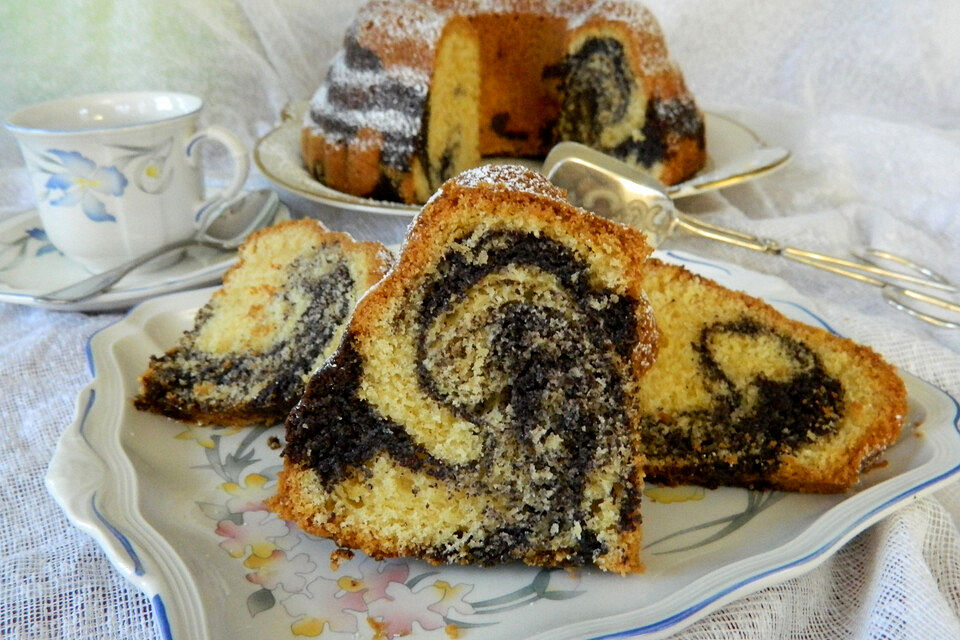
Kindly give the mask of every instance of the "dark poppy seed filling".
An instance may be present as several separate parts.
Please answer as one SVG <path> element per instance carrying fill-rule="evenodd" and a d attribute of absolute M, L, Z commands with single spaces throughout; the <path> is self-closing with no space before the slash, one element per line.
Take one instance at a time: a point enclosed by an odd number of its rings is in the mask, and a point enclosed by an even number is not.
<path fill-rule="evenodd" d="M 742 485 L 745 478 L 759 478 L 776 467 L 783 456 L 838 429 L 844 401 L 843 389 L 839 381 L 827 374 L 818 356 L 802 343 L 748 319 L 733 322 L 713 324 L 702 328 L 698 341 L 693 346 L 699 360 L 698 364 L 713 400 L 708 408 L 666 416 L 641 416 L 644 452 L 652 458 L 673 458 L 679 461 L 668 478 L 651 477 L 653 481 L 676 482 L 696 482 L 712 486 L 727 484 Z M 772 338 L 781 346 L 780 350 L 791 362 L 791 374 L 788 379 L 771 379 L 761 370 L 748 381 L 736 384 L 716 356 L 718 345 L 734 336 L 749 339 Z"/>
<path fill-rule="evenodd" d="M 311 381 L 301 402 L 288 418 L 286 457 L 314 469 L 328 491 L 384 452 L 399 465 L 445 480 L 472 497 L 496 497 L 507 509 L 489 509 L 484 518 L 485 538 L 464 540 L 461 547 L 432 549 L 425 555 L 443 561 L 468 555 L 473 563 L 491 564 L 524 557 L 531 550 L 545 548 L 558 532 L 583 531 L 575 548 L 568 549 L 571 564 L 580 564 L 606 553 L 606 546 L 587 530 L 586 522 L 595 508 L 585 489 L 598 465 L 619 464 L 618 477 L 632 479 L 633 448 L 630 422 L 625 407 L 628 360 L 636 341 L 635 301 L 591 283 L 588 265 L 566 246 L 545 237 L 518 231 L 488 231 L 459 239 L 409 299 L 420 301 L 413 309 L 411 329 L 415 332 L 416 366 L 410 373 L 427 396 L 471 424 L 482 442 L 478 458 L 457 465 L 434 458 L 399 425 L 385 417 L 357 395 L 364 367 L 349 335 L 332 361 Z M 632 519 L 640 491 L 630 480 L 618 487 L 622 517 Z"/>
<path fill-rule="evenodd" d="M 638 113 L 631 112 L 631 103 L 640 99 L 622 44 L 613 38 L 591 38 L 574 54 L 567 56 L 563 63 L 563 102 L 556 128 L 556 138 L 560 140 L 575 140 L 648 168 L 667 159 L 670 135 L 695 139 L 700 150 L 705 147 L 703 122 L 692 100 L 688 98 L 666 100 L 652 99 L 646 101 L 642 129 Z M 609 130 L 627 124 L 619 140 L 611 140 Z"/>
<path fill-rule="evenodd" d="M 556 126 L 558 138 L 562 140 L 577 140 L 590 146 L 599 147 L 604 128 L 620 122 L 626 114 L 635 89 L 622 43 L 612 38 L 591 38 L 574 54 L 567 56 L 563 63 L 566 72 L 563 76 L 562 85 L 563 102 L 560 117 Z"/>
<path fill-rule="evenodd" d="M 360 71 L 380 71 L 382 68 L 382 64 L 377 54 L 359 44 L 355 33 L 351 30 L 346 36 L 344 40 L 344 47 L 345 63 L 348 68 Z"/>
<path fill-rule="evenodd" d="M 472 255 L 457 251 L 448 252 L 437 266 L 437 273 L 424 284 L 424 294 L 418 319 L 421 329 L 425 327 L 438 315 L 448 309 L 484 276 L 512 265 L 528 265 L 554 275 L 559 281 L 560 286 L 576 300 L 592 324 L 590 329 L 605 336 L 616 352 L 623 357 L 628 356 L 634 347 L 636 338 L 635 300 L 609 291 L 594 289 L 590 282 L 587 264 L 560 243 L 541 236 L 517 231 L 496 231 L 485 233 L 480 239 L 463 239 L 460 243 L 469 247 Z"/>
<path fill-rule="evenodd" d="M 421 447 L 415 444 L 401 426 L 382 416 L 357 394 L 362 374 L 362 362 L 351 339 L 348 335 L 328 364 L 311 379 L 301 400 L 287 418 L 286 444 L 283 455 L 289 460 L 316 470 L 322 484 L 328 491 L 347 478 L 351 470 L 361 469 L 363 464 L 381 452 L 385 452 L 402 465 L 413 470 L 424 470 L 439 478 L 451 477 L 454 472 L 452 467 L 432 457 Z"/>
<path fill-rule="evenodd" d="M 137 400 L 138 404 L 163 407 L 165 415 L 188 420 L 201 402 L 206 413 L 240 405 L 250 412 L 284 413 L 296 403 L 304 389 L 304 377 L 312 371 L 320 355 L 337 330 L 346 320 L 352 306 L 354 281 L 347 265 L 337 256 L 335 264 L 308 255 L 297 259 L 288 266 L 289 276 L 278 295 L 289 309 L 295 309 L 300 301 L 309 301 L 293 331 L 277 338 L 267 350 L 259 353 L 212 353 L 196 347 L 186 347 L 153 359 L 157 364 L 153 384 L 145 390 L 145 395 Z M 216 307 L 208 305 L 198 313 L 194 328 L 185 334 L 183 343 L 193 345 L 208 318 L 216 312 Z M 198 398 L 193 391 L 200 385 L 216 386 L 216 392 Z M 167 397 L 171 392 L 180 395 L 175 401 Z"/>
<path fill-rule="evenodd" d="M 693 138 L 700 149 L 705 148 L 705 134 L 703 122 L 699 115 L 693 102 L 689 100 L 675 100 L 667 101 L 649 100 L 641 139 L 629 138 L 612 149 L 604 149 L 616 157 L 640 164 L 645 167 L 650 167 L 657 162 L 666 160 L 668 151 L 667 137 L 672 134 Z"/>

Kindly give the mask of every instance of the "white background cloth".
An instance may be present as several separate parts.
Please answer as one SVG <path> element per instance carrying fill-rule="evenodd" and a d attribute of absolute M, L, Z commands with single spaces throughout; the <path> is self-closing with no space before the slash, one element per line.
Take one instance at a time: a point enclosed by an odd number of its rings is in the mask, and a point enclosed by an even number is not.
<path fill-rule="evenodd" d="M 726 108 L 772 143 L 794 151 L 790 165 L 768 177 L 683 204 L 706 219 L 813 249 L 840 254 L 853 245 L 872 245 L 915 257 L 960 282 L 960 53 L 960 4 L 952 0 L 885 1 L 651 0 L 673 53 L 702 106 Z M 286 100 L 308 98 L 355 7 L 355 1 L 289 0 L 186 0 L 150 3 L 128 0 L 9 2 L 0 7 L 0 115 L 42 99 L 97 90 L 163 87 L 203 94 L 208 104 L 205 119 L 239 130 L 250 144 L 269 129 Z M 159 639 L 148 600 L 116 574 L 95 543 L 68 523 L 46 491 L 42 479 L 59 434 L 72 419 L 77 392 L 88 379 L 83 347 L 87 337 L 119 316 L 49 312 L 0 303 L 0 514 L 0 636 L 14 638 Z M 807 574 L 732 603 L 681 632 L 680 638 L 960 638 L 960 486 L 954 485 L 909 505 L 858 536 L 827 562 Z M 891 361 L 960 397 L 960 333 L 934 329 L 893 310 L 869 287 L 784 261 L 704 242 L 676 240 L 671 245 L 781 276 L 818 303 L 819 310 L 851 337 L 874 347 Z M 0 217 L 29 205 L 17 152 L 9 135 L 0 133 Z"/>

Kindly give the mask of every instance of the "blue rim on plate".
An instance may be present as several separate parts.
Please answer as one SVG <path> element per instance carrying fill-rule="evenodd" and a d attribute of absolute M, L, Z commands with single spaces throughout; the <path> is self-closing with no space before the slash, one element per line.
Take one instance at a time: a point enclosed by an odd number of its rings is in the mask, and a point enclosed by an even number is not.
<path fill-rule="evenodd" d="M 187 312 L 206 299 L 211 289 L 171 295 L 139 305 L 122 319 L 92 335 L 87 345 L 88 366 L 94 379 L 78 398 L 76 420 L 64 433 L 47 475 L 48 487 L 71 519 L 98 540 L 120 572 L 151 596 L 163 638 L 222 637 L 208 627 L 203 607 L 198 611 L 184 607 L 184 582 L 192 583 L 197 577 L 184 568 L 171 568 L 170 563 L 187 563 L 181 557 L 157 558 L 149 551 L 164 542 L 163 536 L 140 511 L 135 487 L 118 499 L 116 487 L 132 480 L 126 475 L 137 471 L 117 432 L 126 429 L 122 378 L 138 374 L 123 367 L 146 366 L 129 353 L 135 341 L 145 342 L 144 324 L 166 315 Z M 912 438 L 893 447 L 934 447 L 934 454 L 919 462 L 911 459 L 905 468 L 889 469 L 891 475 L 853 495 L 836 497 L 837 503 L 816 503 L 813 520 L 796 536 L 780 540 L 768 551 L 707 571 L 675 593 L 664 593 L 658 603 L 674 598 L 673 611 L 647 619 L 635 619 L 641 613 L 631 610 L 599 616 L 548 630 L 529 629 L 519 637 L 595 640 L 640 636 L 653 639 L 676 631 L 732 600 L 812 569 L 867 526 L 909 502 L 907 498 L 927 493 L 955 478 L 960 471 L 960 407 L 952 396 L 904 372 L 912 402 L 929 413 L 924 431 L 928 438 Z M 769 283 L 767 300 L 786 314 L 816 323 L 830 331 L 835 331 L 802 297 L 777 278 L 753 274 L 752 284 Z M 737 266 L 704 260 L 675 251 L 662 256 L 734 283 L 752 273 Z M 582 582 L 601 589 L 613 579 L 621 589 L 634 589 L 662 577 L 653 575 L 632 581 L 625 578 L 585 575 Z M 99 476 L 79 482 L 72 475 L 80 458 L 90 459 Z M 721 575 L 726 576 L 691 599 L 695 586 Z M 583 616 L 591 616 L 587 600 L 581 599 Z M 470 629 L 471 637 L 486 637 L 487 631 Z M 122 341 L 126 346 L 122 354 L 110 347 Z M 480 570 L 495 575 L 509 568 Z M 242 616 L 243 602 L 234 602 Z M 456 571 L 445 566 L 436 572 Z M 799 499 L 813 501 L 818 498 L 807 496 Z M 739 564 L 749 568 L 739 574 Z M 493 626 L 494 637 L 503 637 Z M 189 593 L 198 593 L 195 583 Z"/>

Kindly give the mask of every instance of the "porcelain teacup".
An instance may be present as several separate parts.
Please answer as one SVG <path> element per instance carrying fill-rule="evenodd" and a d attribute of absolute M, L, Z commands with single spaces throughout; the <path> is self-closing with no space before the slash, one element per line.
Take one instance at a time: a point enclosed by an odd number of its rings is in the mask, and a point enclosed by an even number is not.
<path fill-rule="evenodd" d="M 215 125 L 198 130 L 198 120 L 203 104 L 201 98 L 189 94 L 158 91 L 95 94 L 50 101 L 27 107 L 10 116 L 4 123 L 19 142 L 36 195 L 40 217 L 48 237 L 61 252 L 93 272 L 104 271 L 161 246 L 191 237 L 221 205 L 236 195 L 249 175 L 249 158 L 242 142 L 230 132 Z M 213 140 L 225 146 L 233 159 L 233 173 L 229 186 L 205 199 L 198 149 L 200 141 Z"/>

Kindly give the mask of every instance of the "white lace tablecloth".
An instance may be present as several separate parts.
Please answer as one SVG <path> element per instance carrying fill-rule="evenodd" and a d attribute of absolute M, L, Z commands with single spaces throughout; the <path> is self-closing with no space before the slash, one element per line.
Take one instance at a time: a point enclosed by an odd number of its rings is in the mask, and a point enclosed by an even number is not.
<path fill-rule="evenodd" d="M 769 141 L 793 150 L 792 163 L 772 176 L 683 204 L 707 219 L 809 248 L 840 254 L 853 245 L 872 245 L 915 257 L 960 282 L 960 4 L 950 0 L 825 2 L 812 0 L 655 1 L 651 2 L 691 88 L 705 106 L 723 106 Z M 322 63 L 335 48 L 354 3 L 294 0 L 272 2 L 201 0 L 143 3 L 132 0 L 93 0 L 82 3 L 59 3 L 40 19 L 34 6 L 16 2 L 0 10 L 0 116 L 40 99 L 95 90 L 164 86 L 205 95 L 209 105 L 206 118 L 241 131 L 250 142 L 266 131 L 287 99 L 304 99 L 322 74 Z M 68 523 L 44 487 L 43 477 L 59 434 L 72 419 L 77 391 L 89 380 L 83 347 L 88 336 L 120 316 L 51 312 L 0 303 L 0 514 L 0 636 L 13 638 L 160 639 L 149 599 L 123 581 L 91 539 Z M 824 564 L 804 575 L 736 601 L 678 633 L 678 638 L 960 638 L 960 486 L 954 485 L 911 503 L 855 538 Z M 960 397 L 960 333 L 934 329 L 889 308 L 872 288 L 783 261 L 697 241 L 677 241 L 672 245 L 783 277 L 817 303 L 820 312 L 851 337 L 874 347 L 892 362 Z M 29 205 L 13 140 L 0 133 L 0 217 Z"/>

